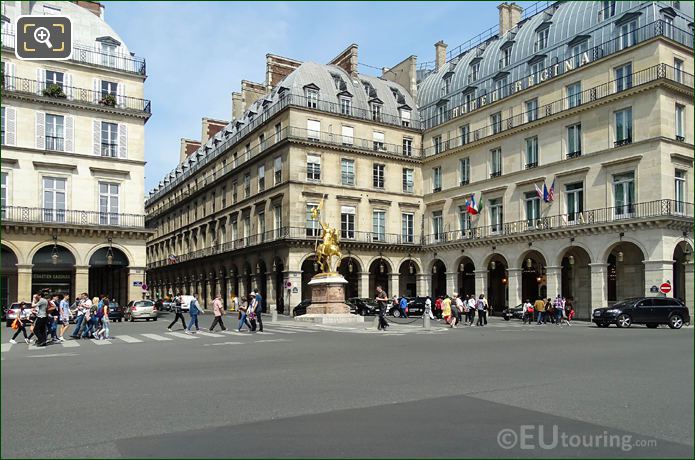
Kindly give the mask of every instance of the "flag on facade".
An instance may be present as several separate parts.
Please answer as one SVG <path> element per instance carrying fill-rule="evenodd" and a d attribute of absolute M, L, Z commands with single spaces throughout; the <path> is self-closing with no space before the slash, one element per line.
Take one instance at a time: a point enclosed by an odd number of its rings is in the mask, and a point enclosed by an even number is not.
<path fill-rule="evenodd" d="M 544 182 L 544 186 L 543 193 L 543 198 L 544 202 L 548 203 L 553 201 L 554 199 L 554 193 L 555 181 L 554 179 L 551 185 L 550 189 L 549 190 Z"/>
<path fill-rule="evenodd" d="M 471 194 L 470 201 L 469 199 L 466 203 L 467 211 L 469 214 L 476 215 L 480 214 L 483 208 L 482 197 L 481 198 L 480 202 L 476 202 L 474 194 Z"/>
<path fill-rule="evenodd" d="M 535 190 L 537 195 L 539 199 L 544 199 L 544 195 L 543 191 L 539 188 L 537 184 L 534 184 Z"/>

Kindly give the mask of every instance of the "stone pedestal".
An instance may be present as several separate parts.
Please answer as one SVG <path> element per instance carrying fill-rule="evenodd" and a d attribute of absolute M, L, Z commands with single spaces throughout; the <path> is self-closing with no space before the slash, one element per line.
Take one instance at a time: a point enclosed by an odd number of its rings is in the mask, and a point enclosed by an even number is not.
<path fill-rule="evenodd" d="M 305 322 L 310 322 L 324 324 L 349 323 L 363 323 L 364 318 L 358 315 L 351 315 L 349 306 L 345 302 L 344 285 L 348 283 L 340 274 L 319 274 L 313 278 L 308 284 L 311 291 L 311 304 L 307 309 L 307 313 L 295 318 L 296 321 Z"/>

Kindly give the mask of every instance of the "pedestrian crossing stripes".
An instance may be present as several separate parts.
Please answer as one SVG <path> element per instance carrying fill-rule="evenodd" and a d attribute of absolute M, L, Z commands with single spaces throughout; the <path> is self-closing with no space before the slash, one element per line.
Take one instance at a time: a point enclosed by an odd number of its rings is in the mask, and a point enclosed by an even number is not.
<path fill-rule="evenodd" d="M 0 347 L 0 352 L 4 353 L 9 351 L 12 348 L 13 344 L 11 343 L 3 343 Z"/>
<path fill-rule="evenodd" d="M 224 337 L 224 335 L 210 332 L 203 331 L 199 331 L 198 334 L 207 337 L 213 337 L 217 338 Z"/>
<path fill-rule="evenodd" d="M 62 347 L 65 348 L 70 348 L 79 347 L 79 343 L 77 341 L 73 341 L 69 340 L 62 343 Z"/>
<path fill-rule="evenodd" d="M 143 341 L 134 337 L 126 335 L 118 335 L 116 338 L 124 341 L 128 343 L 139 343 L 143 342 Z"/>
<path fill-rule="evenodd" d="M 198 338 L 192 335 L 183 333 L 175 332 L 168 332 L 167 334 L 178 338 L 187 339 L 195 339 Z"/>
<path fill-rule="evenodd" d="M 91 339 L 91 343 L 92 342 L 97 345 L 109 345 L 113 343 L 109 340 L 103 340 Z"/>
<path fill-rule="evenodd" d="M 157 334 L 145 333 L 141 334 L 141 335 L 147 338 L 157 341 L 166 341 L 173 340 L 173 339 L 169 337 L 165 337 Z"/>

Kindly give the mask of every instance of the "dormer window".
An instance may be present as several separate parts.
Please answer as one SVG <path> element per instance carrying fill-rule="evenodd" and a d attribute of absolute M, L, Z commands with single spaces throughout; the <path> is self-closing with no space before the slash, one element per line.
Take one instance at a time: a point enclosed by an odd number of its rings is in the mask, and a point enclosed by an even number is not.
<path fill-rule="evenodd" d="M 568 53 L 573 62 L 573 68 L 577 68 L 581 65 L 582 61 L 582 57 L 588 50 L 588 41 L 590 37 L 589 35 L 580 35 L 571 41 L 568 45 Z"/>
<path fill-rule="evenodd" d="M 473 82 L 478 80 L 480 71 L 480 59 L 476 60 L 478 61 L 473 62 L 470 66 L 469 74 L 468 78 L 469 82 Z"/>
<path fill-rule="evenodd" d="M 403 128 L 404 127 L 410 127 L 411 121 L 411 110 L 403 108 L 400 109 L 400 115 Z"/>
<path fill-rule="evenodd" d="M 339 96 L 341 114 L 346 115 L 352 115 L 352 99 L 350 96 L 346 95 Z"/>
<path fill-rule="evenodd" d="M 536 32 L 536 36 L 537 40 L 534 46 L 534 52 L 536 52 L 544 49 L 548 46 L 549 34 L 549 27 L 546 27 Z"/>
<path fill-rule="evenodd" d="M 442 96 L 443 96 L 450 93 L 451 92 L 452 80 L 453 74 L 449 74 L 444 77 L 443 81 L 442 92 Z"/>
<path fill-rule="evenodd" d="M 601 2 L 602 8 L 599 13 L 600 19 L 606 19 L 610 18 L 614 16 L 616 12 L 616 1 L 605 1 L 605 0 Z"/>
<path fill-rule="evenodd" d="M 373 101 L 375 102 L 370 102 L 370 107 L 373 121 L 382 121 L 382 117 L 383 105 L 382 103 Z"/>
<path fill-rule="evenodd" d="M 319 93 L 319 88 L 314 85 L 309 85 L 304 88 L 305 92 L 305 95 L 307 103 L 307 107 L 315 109 L 318 107 Z"/>
<path fill-rule="evenodd" d="M 620 25 L 619 30 L 619 47 L 621 50 L 631 46 L 635 45 L 637 41 L 637 22 L 638 21 L 634 20 L 627 23 Z"/>
<path fill-rule="evenodd" d="M 511 59 L 511 47 L 508 47 L 501 50 L 502 55 L 499 61 L 499 68 L 501 69 L 510 65 Z"/>

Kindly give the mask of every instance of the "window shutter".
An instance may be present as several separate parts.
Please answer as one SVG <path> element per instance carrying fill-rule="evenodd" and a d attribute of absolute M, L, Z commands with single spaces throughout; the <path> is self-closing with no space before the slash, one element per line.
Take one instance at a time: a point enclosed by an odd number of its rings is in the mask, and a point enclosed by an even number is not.
<path fill-rule="evenodd" d="M 117 86 L 117 103 L 119 107 L 125 107 L 125 84 L 123 83 L 118 83 Z"/>
<path fill-rule="evenodd" d="M 118 124 L 119 146 L 119 158 L 127 158 L 127 125 L 123 124 Z"/>
<path fill-rule="evenodd" d="M 45 113 L 41 112 L 36 112 L 36 148 L 41 150 L 45 150 Z"/>
<path fill-rule="evenodd" d="M 8 90 L 14 90 L 15 88 L 15 83 L 14 79 L 15 73 L 15 64 L 13 63 L 6 63 L 6 80 L 5 85 Z"/>
<path fill-rule="evenodd" d="M 101 155 L 101 150 L 100 146 L 101 142 L 101 123 L 97 120 L 93 120 L 93 151 L 94 155 L 99 156 Z"/>
<path fill-rule="evenodd" d="M 65 93 L 67 97 L 68 101 L 73 99 L 72 74 L 65 74 Z"/>
<path fill-rule="evenodd" d="M 45 88 L 45 70 L 41 68 L 37 69 L 37 85 L 36 89 L 38 95 L 42 95 L 42 93 Z"/>
<path fill-rule="evenodd" d="M 65 116 L 65 152 L 74 152 L 74 117 L 69 115 Z"/>
<path fill-rule="evenodd" d="M 93 103 L 97 103 L 101 100 L 100 93 L 100 80 L 94 77 L 93 82 Z"/>
<path fill-rule="evenodd" d="M 15 108 L 11 107 L 5 107 L 6 123 L 6 132 L 5 141 L 7 145 L 16 145 L 16 113 Z"/>

